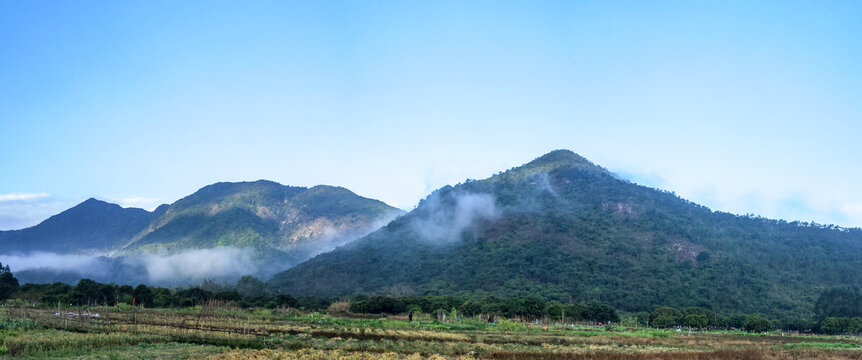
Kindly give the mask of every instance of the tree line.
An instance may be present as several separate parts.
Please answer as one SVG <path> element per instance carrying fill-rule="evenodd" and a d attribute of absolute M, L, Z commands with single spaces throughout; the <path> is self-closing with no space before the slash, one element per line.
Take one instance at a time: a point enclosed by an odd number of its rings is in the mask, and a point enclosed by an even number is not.
<path fill-rule="evenodd" d="M 658 306 L 651 312 L 623 313 L 603 302 L 563 303 L 556 301 L 547 301 L 535 295 L 504 298 L 489 296 L 480 299 L 456 296 L 411 296 L 357 295 L 349 298 L 349 312 L 367 314 L 409 314 L 413 313 L 442 314 L 485 319 L 491 321 L 501 318 L 517 318 L 530 321 L 538 319 L 563 322 L 619 323 L 625 326 L 644 326 L 656 328 L 739 329 L 754 332 L 777 330 L 832 334 L 862 334 L 862 292 L 853 288 L 836 288 L 824 291 L 816 302 L 813 318 L 788 318 L 770 319 L 761 313 L 724 315 L 702 307 L 677 308 L 669 306 Z M 317 297 L 298 297 L 274 292 L 265 282 L 251 276 L 243 276 L 232 287 L 206 281 L 198 287 L 171 289 L 140 284 L 136 286 L 99 283 L 88 279 L 82 279 L 75 286 L 63 283 L 19 285 L 13 274 L 0 264 L 0 301 L 11 299 L 30 306 L 114 306 L 122 304 L 164 308 L 175 307 L 190 307 L 212 300 L 221 301 L 248 308 L 255 307 L 266 308 L 287 307 L 308 310 L 326 310 L 336 299 Z"/>

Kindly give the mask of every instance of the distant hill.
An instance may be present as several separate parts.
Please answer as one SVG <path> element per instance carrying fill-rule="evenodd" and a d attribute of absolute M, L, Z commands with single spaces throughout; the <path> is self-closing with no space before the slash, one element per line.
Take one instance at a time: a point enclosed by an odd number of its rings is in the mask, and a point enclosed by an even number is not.
<path fill-rule="evenodd" d="M 160 214 L 136 208 L 124 208 L 120 206 L 91 198 L 32 227 L 20 230 L 0 231 L 0 245 L 3 253 L 42 251 L 58 253 L 104 253 L 115 249 L 129 241 Z"/>
<path fill-rule="evenodd" d="M 223 246 L 259 248 L 301 253 L 300 258 L 332 249 L 380 227 L 403 212 L 380 201 L 361 197 L 344 188 L 320 185 L 310 188 L 286 186 L 270 181 L 261 180 L 256 182 L 218 183 L 207 186 L 169 206 L 122 248 L 125 252 L 193 249 Z"/>
<path fill-rule="evenodd" d="M 270 282 L 276 289 L 296 295 L 340 296 L 347 294 L 456 294 L 476 297 L 538 294 L 546 298 L 567 301 L 600 300 L 627 311 L 651 311 L 655 305 L 699 306 L 726 313 L 761 312 L 773 315 L 811 315 L 815 299 L 824 288 L 862 285 L 862 231 L 720 213 L 680 198 L 671 193 L 633 184 L 569 151 L 559 149 L 524 165 L 485 179 L 441 188 L 422 201 L 417 208 L 370 235 L 276 275 Z"/>
<path fill-rule="evenodd" d="M 309 188 L 286 186 L 270 181 L 261 180 L 253 182 L 218 183 L 204 187 L 196 192 L 169 205 L 162 205 L 152 212 L 139 209 L 126 208 L 94 199 L 90 199 L 33 227 L 15 231 L 0 231 L 0 259 L 5 255 L 41 252 L 64 255 L 105 255 L 91 259 L 89 268 L 75 269 L 76 273 L 57 268 L 15 273 L 24 280 L 40 281 L 65 280 L 89 276 L 104 281 L 128 282 L 147 281 L 147 276 L 167 265 L 156 261 L 187 261 L 183 259 L 165 260 L 171 255 L 204 249 L 228 249 L 222 252 L 195 252 L 193 256 L 212 255 L 229 267 L 235 258 L 241 255 L 247 266 L 235 266 L 238 270 L 253 268 L 257 276 L 268 276 L 324 251 L 330 250 L 375 230 L 403 212 L 380 201 L 362 197 L 344 188 L 322 185 Z M 242 249 L 242 254 L 230 249 Z"/>

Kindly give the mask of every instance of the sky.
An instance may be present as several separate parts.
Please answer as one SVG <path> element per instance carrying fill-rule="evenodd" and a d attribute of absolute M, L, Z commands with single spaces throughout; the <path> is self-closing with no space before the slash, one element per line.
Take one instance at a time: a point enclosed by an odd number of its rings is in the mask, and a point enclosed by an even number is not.
<path fill-rule="evenodd" d="M 388 1 L 240 1 L 0 1 L 0 230 L 25 228 L 90 197 L 146 209 L 175 201 L 213 182 L 267 179 L 294 186 L 338 185 L 408 210 L 437 187 L 490 176 L 556 149 L 570 149 L 636 183 L 666 190 L 715 210 L 862 228 L 862 164 L 862 21 L 862 1 Z"/>

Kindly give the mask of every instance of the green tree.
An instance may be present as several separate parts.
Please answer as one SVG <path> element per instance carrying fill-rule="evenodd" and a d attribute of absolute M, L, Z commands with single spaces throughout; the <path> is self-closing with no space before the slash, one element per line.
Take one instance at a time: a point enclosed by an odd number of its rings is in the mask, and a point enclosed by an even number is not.
<path fill-rule="evenodd" d="M 677 309 L 670 307 L 659 307 L 652 312 L 649 317 L 650 326 L 654 327 L 663 328 L 670 327 L 678 325 L 682 315 Z"/>
<path fill-rule="evenodd" d="M 617 314 L 615 309 L 608 305 L 597 301 L 592 301 L 586 305 L 584 311 L 584 315 L 590 320 L 596 322 L 619 322 L 619 317 Z"/>
<path fill-rule="evenodd" d="M 703 328 L 707 326 L 708 322 L 706 315 L 702 314 L 687 314 L 682 317 L 681 321 L 681 325 L 694 328 Z"/>
<path fill-rule="evenodd" d="M 5 270 L 0 276 L 0 301 L 4 301 L 10 297 L 19 288 L 19 284 L 18 280 L 14 277 L 12 273 Z"/>
<path fill-rule="evenodd" d="M 763 332 L 768 330 L 772 328 L 770 321 L 762 314 L 751 314 L 746 317 L 745 322 L 743 327 L 746 331 L 753 332 Z"/>
<path fill-rule="evenodd" d="M 847 288 L 835 288 L 823 292 L 815 304 L 815 313 L 820 321 L 828 317 L 845 317 L 862 316 L 862 296 L 857 289 Z"/>
<path fill-rule="evenodd" d="M 262 281 L 250 275 L 247 275 L 242 277 L 237 281 L 236 286 L 237 291 L 242 297 L 246 299 L 255 298 L 267 295 L 268 289 L 267 285 Z"/>
<path fill-rule="evenodd" d="M 133 295 L 136 300 L 136 305 L 140 304 L 148 307 L 153 306 L 153 302 L 155 297 L 151 289 L 143 284 L 139 284 L 134 290 Z"/>
<path fill-rule="evenodd" d="M 557 302 L 549 302 L 546 307 L 545 314 L 550 318 L 554 320 L 561 320 L 565 309 L 563 305 Z"/>
<path fill-rule="evenodd" d="M 102 299 L 102 293 L 101 284 L 89 279 L 81 279 L 72 291 L 72 301 L 80 305 L 88 305 L 95 301 L 98 301 Z"/>

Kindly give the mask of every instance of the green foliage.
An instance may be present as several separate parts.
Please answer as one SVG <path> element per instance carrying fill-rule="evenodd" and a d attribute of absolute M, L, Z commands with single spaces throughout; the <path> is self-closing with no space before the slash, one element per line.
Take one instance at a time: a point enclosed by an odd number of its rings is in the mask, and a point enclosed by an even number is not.
<path fill-rule="evenodd" d="M 815 305 L 815 312 L 818 318 L 822 320 L 828 317 L 843 317 L 862 316 L 862 294 L 858 289 L 848 288 L 833 288 L 823 292 L 818 299 Z"/>
<path fill-rule="evenodd" d="M 19 286 L 18 280 L 14 277 L 12 273 L 4 270 L 0 275 L 0 302 L 4 301 L 10 297 L 17 290 Z"/>
<path fill-rule="evenodd" d="M 526 325 L 520 321 L 515 321 L 509 320 L 505 318 L 501 318 L 495 325 L 495 329 L 501 331 L 507 331 L 511 332 L 518 331 L 523 331 L 527 329 Z"/>
<path fill-rule="evenodd" d="M 828 317 L 820 322 L 820 332 L 827 334 L 857 334 L 862 332 L 862 318 L 858 317 L 849 318 L 845 317 Z"/>
<path fill-rule="evenodd" d="M 760 314 L 751 314 L 746 317 L 743 327 L 746 331 L 753 332 L 764 332 L 771 329 L 772 325 L 770 321 L 764 315 Z"/>
<path fill-rule="evenodd" d="M 697 328 L 703 328 L 707 326 L 708 322 L 706 316 L 702 314 L 685 314 L 680 321 L 680 324 L 683 326 Z"/>
<path fill-rule="evenodd" d="M 341 296 L 359 293 L 374 294 L 399 284 L 421 294 L 454 295 L 468 298 L 541 296 L 542 300 L 584 304 L 594 299 L 626 312 L 649 312 L 659 303 L 677 308 L 698 307 L 721 313 L 764 313 L 775 318 L 809 318 L 821 287 L 862 286 L 862 247 L 855 246 L 862 237 L 862 230 L 717 213 L 669 193 L 630 183 L 568 151 L 555 151 L 519 168 L 515 168 L 486 179 L 441 188 L 422 201 L 417 208 L 378 231 L 347 246 L 319 256 L 274 277 L 270 283 L 282 292 L 320 296 Z M 418 229 L 437 219 L 448 219 L 456 213 L 464 194 L 487 194 L 493 198 L 500 217 L 479 219 L 455 239 L 434 240 Z M 708 326 L 721 326 L 719 317 L 706 315 Z M 500 313 L 489 302 L 483 313 Z"/>
<path fill-rule="evenodd" d="M 862 345 L 854 343 L 832 342 L 800 342 L 796 343 L 791 343 L 783 345 L 787 349 L 811 348 L 832 349 L 857 349 L 862 348 Z"/>
<path fill-rule="evenodd" d="M 29 319 L 11 319 L 7 320 L 0 321 L 0 330 L 27 330 L 38 329 L 43 328 L 39 324 Z"/>
<path fill-rule="evenodd" d="M 665 328 L 675 326 L 679 324 L 682 314 L 677 310 L 673 308 L 669 307 L 659 307 L 652 312 L 649 317 L 649 324 L 654 327 L 661 328 Z"/>

